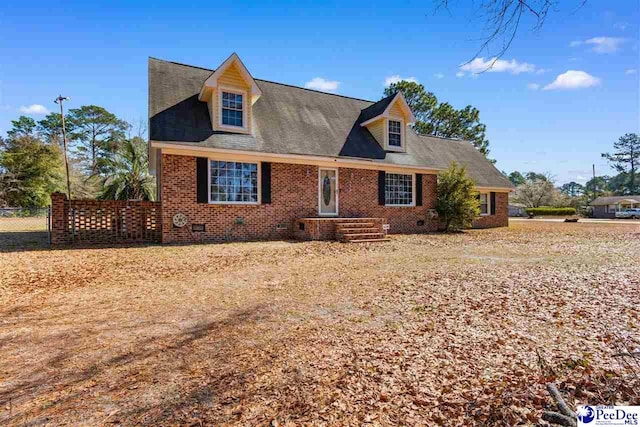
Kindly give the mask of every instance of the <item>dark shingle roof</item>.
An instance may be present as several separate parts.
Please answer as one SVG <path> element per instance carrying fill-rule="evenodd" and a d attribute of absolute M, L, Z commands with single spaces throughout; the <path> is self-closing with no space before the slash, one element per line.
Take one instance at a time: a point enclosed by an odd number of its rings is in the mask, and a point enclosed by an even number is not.
<path fill-rule="evenodd" d="M 418 135 L 410 131 L 406 133 L 407 153 L 389 153 L 384 151 L 367 129 L 359 125 L 371 114 L 370 118 L 383 112 L 393 96 L 385 98 L 378 103 L 255 79 L 262 92 L 262 97 L 252 106 L 254 135 L 244 135 L 212 130 L 207 104 L 198 100 L 200 89 L 212 70 L 149 58 L 149 140 L 224 149 L 230 149 L 281 154 L 299 154 L 332 157 L 352 157 L 368 159 L 385 164 L 434 168 L 447 168 L 452 160 L 465 165 L 478 186 L 512 188 L 511 183 L 468 142 Z"/>
<path fill-rule="evenodd" d="M 598 197 L 589 204 L 593 206 L 607 205 L 616 204 L 621 201 L 626 200 L 634 200 L 634 203 L 640 203 L 640 195 L 630 195 L 626 196 L 608 196 Z"/>
<path fill-rule="evenodd" d="M 384 113 L 386 109 L 393 100 L 397 94 L 393 94 L 388 96 L 377 102 L 362 110 L 359 119 L 359 123 L 363 123 L 371 119 Z"/>

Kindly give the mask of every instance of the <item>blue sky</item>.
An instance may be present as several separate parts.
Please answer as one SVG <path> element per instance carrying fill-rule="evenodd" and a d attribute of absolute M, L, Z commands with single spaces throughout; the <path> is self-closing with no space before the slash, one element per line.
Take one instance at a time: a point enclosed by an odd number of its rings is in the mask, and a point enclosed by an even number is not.
<path fill-rule="evenodd" d="M 56 108 L 53 99 L 60 93 L 71 97 L 70 108 L 92 103 L 99 105 L 134 123 L 147 118 L 147 56 L 214 68 L 235 50 L 255 77 L 302 86 L 315 80 L 316 86 L 348 96 L 376 100 L 381 97 L 386 79 L 396 76 L 416 79 L 439 97 L 459 108 L 470 104 L 480 109 L 482 122 L 487 125 L 492 156 L 501 170 L 552 172 L 558 183 L 589 178 L 593 162 L 599 175 L 613 173 L 600 157 L 622 133 L 640 131 L 640 53 L 639 49 L 640 7 L 637 0 L 608 2 L 590 0 L 576 12 L 578 1 L 564 0 L 558 12 L 551 14 L 540 31 L 531 31 L 532 21 L 525 22 L 521 33 L 494 72 L 474 75 L 473 71 L 483 66 L 477 62 L 463 70 L 458 66 L 471 58 L 478 48 L 483 22 L 475 17 L 471 2 L 459 0 L 450 11 L 435 14 L 430 1 L 305 2 L 301 1 L 242 2 L 161 2 L 111 1 L 103 7 L 85 1 L 5 1 L 0 7 L 0 118 L 0 134 L 4 134 L 21 109 L 36 119 L 42 118 L 40 105 L 49 110 Z M 482 54 L 486 62 L 492 52 Z"/>

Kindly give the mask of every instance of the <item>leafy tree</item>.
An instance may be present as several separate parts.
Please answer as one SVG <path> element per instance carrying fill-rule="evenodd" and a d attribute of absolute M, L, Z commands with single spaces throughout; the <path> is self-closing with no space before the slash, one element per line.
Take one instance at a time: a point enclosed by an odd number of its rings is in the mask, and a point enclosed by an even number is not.
<path fill-rule="evenodd" d="M 476 148 L 487 157 L 489 153 L 489 142 L 486 138 L 486 126 L 480 122 L 479 110 L 469 105 L 458 111 L 447 102 L 438 104 L 436 96 L 431 92 L 427 92 L 423 85 L 415 82 L 401 81 L 385 87 L 384 96 L 389 96 L 401 91 L 416 118 L 414 129 L 420 135 L 430 135 L 451 138 L 458 138 L 470 141 Z"/>
<path fill-rule="evenodd" d="M 511 183 L 517 187 L 518 186 L 522 184 L 526 181 L 526 178 L 520 172 L 516 171 L 514 171 L 507 176 Z"/>
<path fill-rule="evenodd" d="M 610 192 L 608 184 L 610 177 L 608 176 L 597 176 L 586 182 L 585 186 L 585 190 L 588 200 L 591 201 L 598 197 Z"/>
<path fill-rule="evenodd" d="M 101 159 L 100 169 L 106 172 L 106 177 L 103 182 L 103 190 L 98 198 L 114 200 L 129 200 L 133 199 L 154 200 L 153 177 L 148 174 L 148 153 L 145 141 L 141 138 L 135 137 L 126 140 L 120 144 L 112 156 Z"/>
<path fill-rule="evenodd" d="M 525 176 L 527 181 L 551 181 L 551 179 L 548 175 L 541 173 L 533 172 L 529 171 L 531 172 L 527 172 Z"/>
<path fill-rule="evenodd" d="M 93 105 L 89 105 L 74 109 L 69 110 L 69 123 L 72 130 L 70 134 L 70 141 L 74 142 L 76 149 L 82 158 L 88 160 L 91 171 L 95 173 L 99 159 L 109 157 L 110 153 L 116 149 L 119 142 L 123 140 L 128 124 L 124 121 L 119 119 L 112 113 L 101 107 Z"/>
<path fill-rule="evenodd" d="M 557 191 L 552 182 L 548 179 L 533 179 L 527 178 L 525 182 L 517 187 L 514 197 L 514 201 L 524 204 L 527 207 L 534 208 L 542 206 L 548 206 L 553 204 Z"/>
<path fill-rule="evenodd" d="M 574 198 L 579 197 L 583 195 L 585 190 L 584 186 L 574 181 L 564 184 L 560 188 L 560 192 L 570 197 Z"/>
<path fill-rule="evenodd" d="M 445 226 L 445 231 L 454 231 L 471 227 L 472 223 L 480 215 L 479 203 L 477 196 L 477 191 L 474 182 L 468 175 L 464 166 L 460 166 L 454 161 L 449 168 L 439 173 L 437 183 L 437 192 L 436 209 Z"/>
<path fill-rule="evenodd" d="M 35 134 L 36 125 L 35 121 L 31 118 L 26 116 L 21 116 L 16 120 L 11 120 L 12 128 L 7 133 L 7 139 L 14 139 L 25 136 L 33 137 Z"/>
<path fill-rule="evenodd" d="M 50 113 L 42 120 L 38 121 L 36 127 L 38 135 L 47 143 L 56 144 L 63 147 L 62 134 L 62 124 L 61 115 L 58 113 Z M 69 123 L 67 115 L 65 116 L 67 132 L 70 133 L 71 129 L 68 124 Z"/>
<path fill-rule="evenodd" d="M 602 157 L 608 160 L 612 167 L 620 173 L 625 173 L 627 177 L 627 183 L 625 186 L 625 194 L 639 194 L 638 186 L 640 179 L 637 175 L 637 170 L 640 165 L 640 137 L 634 133 L 628 133 L 620 137 L 618 141 L 614 143 L 614 153 L 602 153 Z"/>
<path fill-rule="evenodd" d="M 22 135 L 12 137 L 1 141 L 0 152 L 0 169 L 2 173 L 2 182 L 5 203 L 11 206 L 26 207 L 43 207 L 49 203 L 51 193 L 62 188 L 61 152 L 58 146 L 46 144 L 32 135 Z M 12 135 L 18 135 L 15 131 Z"/>

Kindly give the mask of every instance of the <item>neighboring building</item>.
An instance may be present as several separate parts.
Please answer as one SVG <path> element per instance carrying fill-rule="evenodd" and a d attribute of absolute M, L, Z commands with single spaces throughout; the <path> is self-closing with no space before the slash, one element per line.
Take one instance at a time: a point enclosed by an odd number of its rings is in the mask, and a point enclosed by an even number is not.
<path fill-rule="evenodd" d="M 508 205 L 508 213 L 509 217 L 522 217 L 527 216 L 526 210 L 526 206 L 523 204 L 514 202 L 510 202 Z"/>
<path fill-rule="evenodd" d="M 402 94 L 397 94 L 374 102 L 261 80 L 254 79 L 235 53 L 214 70 L 149 58 L 149 125 L 151 170 L 157 179 L 159 198 L 162 202 L 162 242 L 241 240 L 290 238 L 330 238 L 335 236 L 335 222 L 318 218 L 370 218 L 376 227 L 386 222 L 391 233 L 417 233 L 437 229 L 438 222 L 435 216 L 436 174 L 454 161 L 464 164 L 480 191 L 482 215 L 475 223 L 476 227 L 507 226 L 508 193 L 513 189 L 511 183 L 468 142 L 417 135 L 409 126 L 415 119 Z"/>
<path fill-rule="evenodd" d="M 640 208 L 640 195 L 631 195 L 627 196 L 611 196 L 599 197 L 590 203 L 592 210 L 592 216 L 595 218 L 615 218 L 615 213 L 618 211 L 624 210 L 628 208 Z"/>

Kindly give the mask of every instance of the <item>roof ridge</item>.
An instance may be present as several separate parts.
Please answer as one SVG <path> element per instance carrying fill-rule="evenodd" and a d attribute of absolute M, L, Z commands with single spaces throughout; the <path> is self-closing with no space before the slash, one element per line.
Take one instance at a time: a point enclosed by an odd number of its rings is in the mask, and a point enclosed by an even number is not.
<path fill-rule="evenodd" d="M 326 92 L 321 91 L 285 83 L 271 81 L 269 80 L 254 78 L 254 80 L 295 88 L 322 94 L 334 96 L 366 102 L 371 102 L 369 103 L 375 104 L 380 101 L 373 101 L 361 98 L 332 93 Z M 215 72 L 215 69 L 206 68 L 189 64 L 182 63 L 149 56 L 148 58 L 164 62 L 187 67 L 199 69 L 207 71 Z M 364 108 L 368 108 L 368 106 Z"/>

